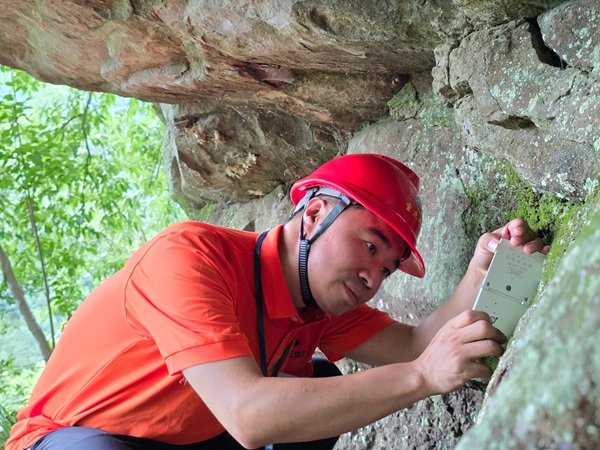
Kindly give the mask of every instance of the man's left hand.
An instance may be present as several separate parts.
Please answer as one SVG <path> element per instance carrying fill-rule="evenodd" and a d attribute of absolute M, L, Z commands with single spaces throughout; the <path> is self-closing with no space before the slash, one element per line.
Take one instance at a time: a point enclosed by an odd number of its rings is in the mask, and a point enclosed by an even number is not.
<path fill-rule="evenodd" d="M 527 222 L 522 219 L 513 219 L 506 225 L 492 232 L 486 233 L 480 237 L 470 264 L 470 269 L 475 269 L 484 273 L 488 270 L 491 261 L 501 237 L 509 241 L 512 246 L 523 246 L 525 252 L 529 254 L 537 252 L 547 254 L 550 247 L 540 238 L 536 232 L 532 230 Z"/>

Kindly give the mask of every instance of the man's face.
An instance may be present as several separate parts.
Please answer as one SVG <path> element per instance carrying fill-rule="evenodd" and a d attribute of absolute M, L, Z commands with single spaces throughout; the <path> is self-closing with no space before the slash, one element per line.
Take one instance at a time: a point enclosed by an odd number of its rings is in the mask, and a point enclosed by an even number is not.
<path fill-rule="evenodd" d="M 325 312 L 335 316 L 353 309 L 369 300 L 375 295 L 384 279 L 396 271 L 408 245 L 383 221 L 363 207 L 350 207 L 342 213 L 316 241 L 311 247 L 308 262 L 308 274 L 312 293 L 319 307 Z"/>

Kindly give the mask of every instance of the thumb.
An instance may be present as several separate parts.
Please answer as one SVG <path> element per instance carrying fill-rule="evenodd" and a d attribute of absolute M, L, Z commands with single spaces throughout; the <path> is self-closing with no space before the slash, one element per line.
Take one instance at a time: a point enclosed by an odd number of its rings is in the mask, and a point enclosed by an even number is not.
<path fill-rule="evenodd" d="M 487 249 L 493 253 L 495 252 L 499 244 L 499 239 L 494 236 L 495 235 L 490 235 L 490 237 L 486 244 Z"/>

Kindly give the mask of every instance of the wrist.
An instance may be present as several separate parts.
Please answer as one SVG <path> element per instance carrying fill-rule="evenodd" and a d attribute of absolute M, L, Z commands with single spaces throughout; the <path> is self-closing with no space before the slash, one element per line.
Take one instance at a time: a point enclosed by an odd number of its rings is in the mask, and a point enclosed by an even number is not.
<path fill-rule="evenodd" d="M 407 363 L 410 367 L 410 371 L 414 377 L 414 390 L 416 397 L 415 402 L 429 397 L 439 393 L 437 389 L 435 389 L 431 379 L 431 373 L 425 368 L 425 364 L 421 360 L 421 358 L 418 358 L 413 361 Z"/>
<path fill-rule="evenodd" d="M 479 289 L 485 277 L 487 272 L 487 268 L 484 268 L 473 259 L 470 263 L 464 276 L 462 282 L 469 288 Z"/>

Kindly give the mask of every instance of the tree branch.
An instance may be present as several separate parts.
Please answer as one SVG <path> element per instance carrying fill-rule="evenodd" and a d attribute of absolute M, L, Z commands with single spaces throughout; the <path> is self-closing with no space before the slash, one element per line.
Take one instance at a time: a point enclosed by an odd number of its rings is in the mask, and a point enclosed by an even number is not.
<path fill-rule="evenodd" d="M 21 314 L 26 322 L 28 328 L 34 337 L 41 351 L 45 361 L 48 361 L 52 351 L 44 334 L 36 320 L 26 300 L 22 289 L 16 279 L 8 256 L 0 244 L 0 264 L 4 278 L 17 305 Z"/>
<path fill-rule="evenodd" d="M 45 268 L 45 262 L 41 244 L 37 230 L 37 224 L 35 219 L 33 203 L 32 197 L 30 191 L 29 184 L 25 178 L 23 183 L 26 195 L 30 222 L 32 227 L 38 252 L 40 258 L 44 284 L 50 325 L 52 348 L 54 348 L 55 343 L 53 317 L 52 312 L 47 276 Z M 16 136 L 20 148 L 22 145 L 20 127 L 17 118 L 16 105 L 13 101 L 13 127 L 16 131 Z M 17 93 L 15 87 L 14 73 L 11 73 L 12 80 L 13 98 L 17 99 Z M 25 168 L 25 163 L 21 154 L 17 157 L 22 167 Z M 8 256 L 2 251 L 5 255 L 10 269 L 10 264 L 8 260 Z M 48 341 L 44 338 L 45 345 L 48 345 Z M 36 333 L 32 332 L 37 341 Z M 24 301 L 24 296 L 21 290 L 21 295 Z M 37 322 L 33 319 L 38 328 Z M 24 317 L 27 323 L 27 318 Z M 42 352 L 44 355 L 44 348 Z M 9 271 L 12 273 L 12 269 Z M 28 326 L 30 325 L 28 321 Z"/>
<path fill-rule="evenodd" d="M 87 129 L 87 116 L 93 95 L 90 91 L 88 94 L 86 103 L 82 114 L 80 115 L 81 119 L 81 126 L 80 128 L 82 133 L 87 154 L 86 156 L 84 170 L 85 171 L 84 176 L 82 189 L 81 194 L 82 202 L 81 209 L 82 213 L 82 217 L 85 217 L 85 193 L 86 179 L 90 179 L 98 190 L 98 185 L 95 180 L 91 175 L 89 169 L 90 162 L 92 157 L 88 136 Z"/>
<path fill-rule="evenodd" d="M 37 229 L 37 223 L 35 219 L 33 201 L 28 189 L 26 191 L 29 217 L 32 228 L 41 265 L 42 274 L 49 317 L 52 347 L 54 348 L 55 344 L 53 316 L 51 305 L 47 274 L 45 260 L 43 253 L 43 250 Z"/>

